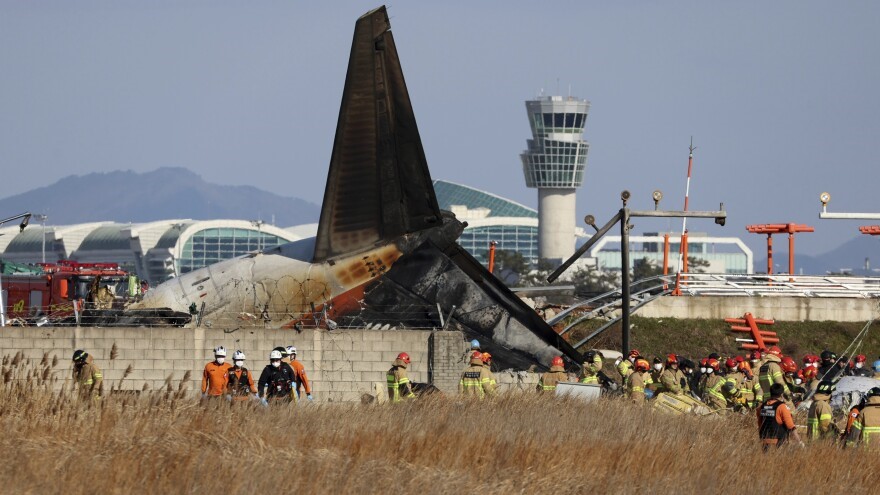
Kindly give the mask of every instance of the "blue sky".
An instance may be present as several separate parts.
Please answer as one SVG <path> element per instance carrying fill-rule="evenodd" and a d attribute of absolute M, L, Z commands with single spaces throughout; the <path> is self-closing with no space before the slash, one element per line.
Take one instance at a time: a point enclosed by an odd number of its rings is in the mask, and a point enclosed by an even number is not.
<path fill-rule="evenodd" d="M 690 230 L 743 237 L 761 258 L 765 238 L 745 233 L 745 224 L 793 222 L 813 224 L 818 231 L 798 237 L 798 252 L 821 254 L 858 235 L 856 226 L 872 222 L 818 220 L 820 191 L 832 192 L 831 211 L 880 211 L 875 189 L 880 175 L 875 148 L 880 139 L 880 4 L 874 2 L 831 3 L 814 1 L 744 2 L 506 2 L 405 2 L 389 5 L 392 24 L 433 177 L 466 183 L 535 207 L 538 193 L 525 187 L 519 157 L 530 134 L 523 101 L 541 92 L 585 97 L 593 103 L 585 134 L 591 145 L 585 184 L 578 192 L 578 211 L 604 220 L 619 208 L 619 190 L 631 189 L 635 208 L 650 208 L 653 188 L 665 191 L 664 208 L 679 209 L 683 203 L 689 139 L 693 135 L 697 148 L 690 199 L 691 209 L 715 209 L 723 200 L 730 216 L 726 227 L 693 221 Z M 219 184 L 246 184 L 320 204 L 355 19 L 378 4 L 365 2 L 213 1 L 0 1 L 0 162 L 5 175 L 0 184 L 0 198 L 34 188 L 70 174 L 123 169 L 147 171 L 164 166 L 184 166 Z M 635 231 L 680 229 L 680 222 L 638 219 Z"/>

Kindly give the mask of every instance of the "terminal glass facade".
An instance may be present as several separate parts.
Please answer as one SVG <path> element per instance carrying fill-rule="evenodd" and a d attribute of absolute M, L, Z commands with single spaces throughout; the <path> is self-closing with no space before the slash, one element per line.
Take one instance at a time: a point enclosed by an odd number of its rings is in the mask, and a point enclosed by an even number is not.
<path fill-rule="evenodd" d="M 488 261 L 488 251 L 490 241 L 497 241 L 496 250 L 513 251 L 520 253 L 527 261 L 534 264 L 538 262 L 538 227 L 518 225 L 497 225 L 481 227 L 466 228 L 457 242 L 480 262 L 485 265 Z"/>
<path fill-rule="evenodd" d="M 195 233 L 184 243 L 181 256 L 178 260 L 179 273 L 183 274 L 223 260 L 230 259 L 251 252 L 286 243 L 289 241 L 274 235 L 254 230 L 235 228 L 209 228 Z"/>

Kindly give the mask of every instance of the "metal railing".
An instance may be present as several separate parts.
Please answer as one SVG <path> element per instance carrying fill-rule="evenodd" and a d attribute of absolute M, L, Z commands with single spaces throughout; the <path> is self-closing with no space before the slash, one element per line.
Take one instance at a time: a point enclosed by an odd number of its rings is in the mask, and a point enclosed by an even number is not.
<path fill-rule="evenodd" d="M 766 275 L 724 274 L 711 274 L 691 273 L 682 276 L 681 289 L 682 295 L 701 296 L 765 296 L 810 297 L 869 298 L 880 298 L 880 277 L 834 276 L 808 276 L 781 274 Z"/>

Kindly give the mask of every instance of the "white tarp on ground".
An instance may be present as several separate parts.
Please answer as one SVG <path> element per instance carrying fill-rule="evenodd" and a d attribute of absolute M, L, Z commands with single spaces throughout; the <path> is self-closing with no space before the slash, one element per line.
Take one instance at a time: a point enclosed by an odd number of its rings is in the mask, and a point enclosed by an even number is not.
<path fill-rule="evenodd" d="M 559 382 L 556 387 L 555 394 L 559 397 L 567 395 L 571 397 L 590 402 L 598 399 L 601 394 L 601 387 L 598 385 L 567 382 Z"/>

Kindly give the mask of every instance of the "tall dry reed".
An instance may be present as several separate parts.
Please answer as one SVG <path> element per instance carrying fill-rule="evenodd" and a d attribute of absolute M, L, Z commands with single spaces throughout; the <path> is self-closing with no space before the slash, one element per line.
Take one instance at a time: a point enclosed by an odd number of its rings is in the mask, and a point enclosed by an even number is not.
<path fill-rule="evenodd" d="M 760 454 L 753 418 L 738 416 L 718 418 L 676 417 L 633 406 L 619 399 L 588 404 L 519 393 L 481 402 L 436 396 L 400 405 L 320 404 L 263 408 L 252 402 L 230 404 L 223 400 L 199 403 L 170 382 L 158 391 L 113 393 L 99 400 L 81 399 L 66 384 L 54 393 L 51 387 L 69 375 L 45 362 L 32 364 L 20 357 L 4 359 L 3 374 L 11 374 L 0 387 L 0 430 L 3 434 L 7 462 L 0 463 L 0 485 L 5 493 L 256 493 L 302 491 L 310 493 L 630 493 L 727 491 L 758 493 L 847 490 L 865 494 L 874 490 L 880 454 L 821 445 Z"/>

